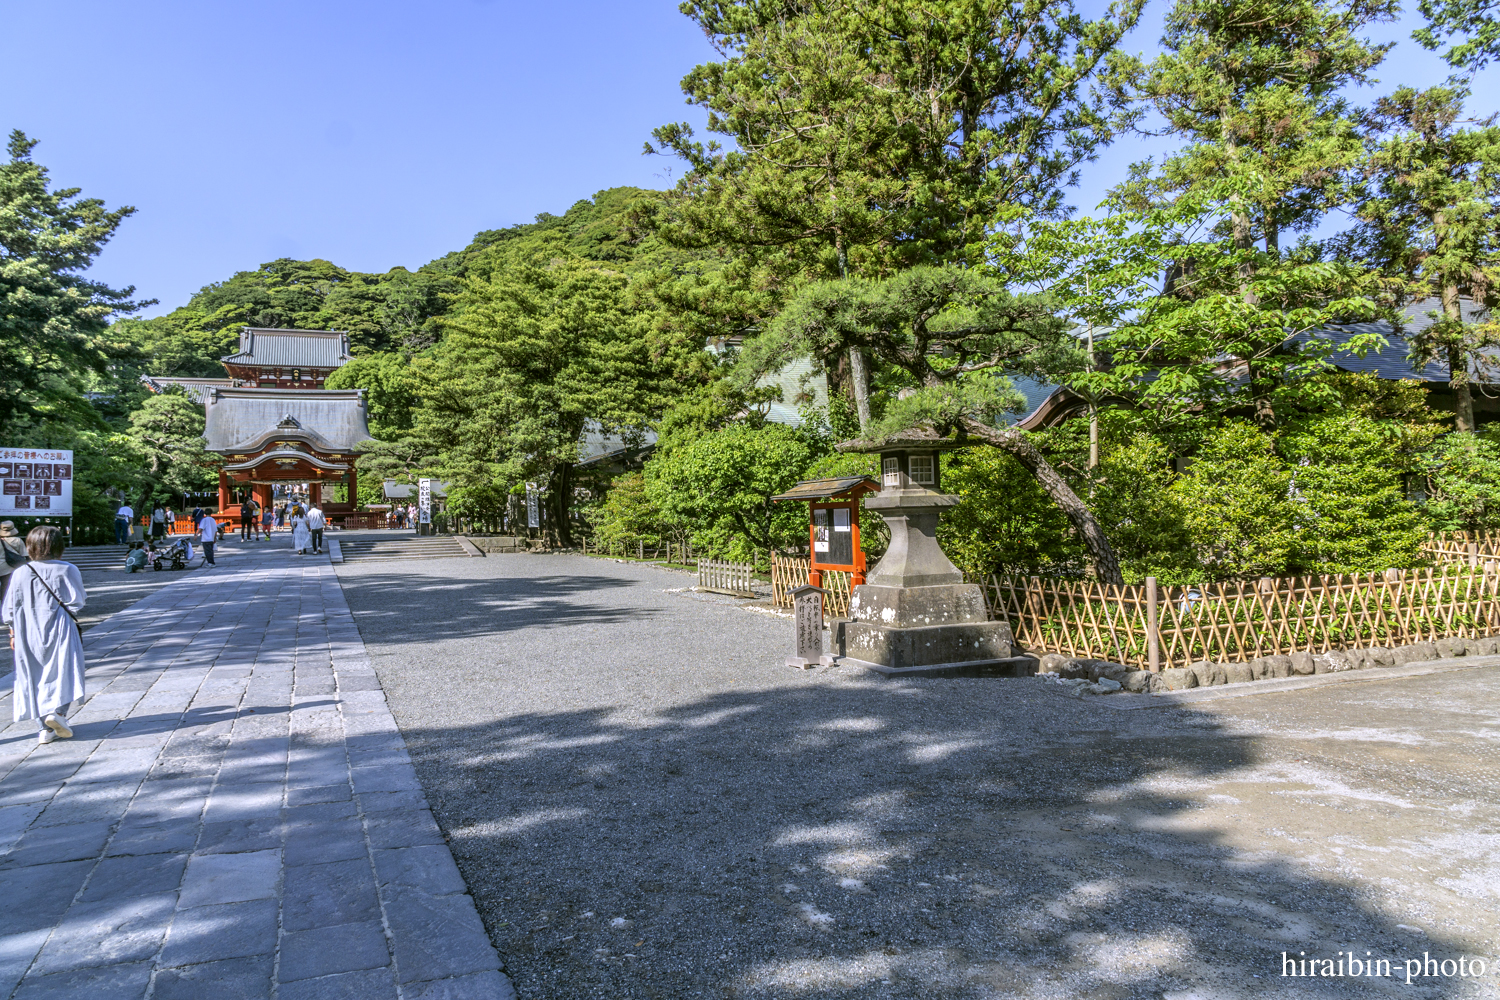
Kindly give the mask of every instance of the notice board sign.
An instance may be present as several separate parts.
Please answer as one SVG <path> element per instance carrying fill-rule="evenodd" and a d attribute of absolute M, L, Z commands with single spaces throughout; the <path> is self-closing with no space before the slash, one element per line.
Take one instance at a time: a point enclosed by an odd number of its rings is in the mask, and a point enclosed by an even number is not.
<path fill-rule="evenodd" d="M 431 479 L 421 478 L 419 482 L 418 513 L 419 524 L 431 524 Z"/>
<path fill-rule="evenodd" d="M 71 517 L 73 513 L 73 454 L 72 450 L 0 448 L 0 517 L 15 515 L 35 517 L 60 516 Z"/>

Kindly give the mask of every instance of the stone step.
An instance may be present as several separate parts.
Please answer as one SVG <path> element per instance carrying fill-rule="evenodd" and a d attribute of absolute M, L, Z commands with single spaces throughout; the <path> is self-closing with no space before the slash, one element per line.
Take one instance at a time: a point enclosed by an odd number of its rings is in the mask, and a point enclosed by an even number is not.
<path fill-rule="evenodd" d="M 472 557 L 474 553 L 470 551 L 456 539 L 438 537 L 432 538 L 382 539 L 339 539 L 344 561 L 375 560 L 413 560 L 464 557 Z"/>
<path fill-rule="evenodd" d="M 129 549 L 126 545 L 104 545 L 100 546 L 77 546 L 66 549 L 61 560 L 75 564 L 81 571 L 116 570 L 123 570 L 124 559 Z"/>

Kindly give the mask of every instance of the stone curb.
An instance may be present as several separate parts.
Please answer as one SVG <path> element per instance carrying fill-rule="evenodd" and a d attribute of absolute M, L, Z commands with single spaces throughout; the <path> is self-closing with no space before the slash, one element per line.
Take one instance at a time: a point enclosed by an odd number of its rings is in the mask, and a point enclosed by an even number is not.
<path fill-rule="evenodd" d="M 1157 694 L 1142 694 L 1121 692 L 1089 698 L 1090 702 L 1121 710 L 1160 708 L 1263 694 L 1269 694 L 1359 681 L 1374 682 L 1486 667 L 1500 666 L 1500 656 L 1480 656 L 1415 662 L 1398 667 L 1352 670 L 1287 678 L 1267 679 Z M 1048 685 L 1056 688 L 1060 696 L 1072 697 L 1059 685 Z"/>

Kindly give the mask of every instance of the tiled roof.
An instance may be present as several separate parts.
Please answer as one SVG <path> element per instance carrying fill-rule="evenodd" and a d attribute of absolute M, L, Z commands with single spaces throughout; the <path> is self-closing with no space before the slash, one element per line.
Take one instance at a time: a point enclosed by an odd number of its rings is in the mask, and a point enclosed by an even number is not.
<path fill-rule="evenodd" d="M 202 403 L 209 389 L 216 387 L 232 387 L 235 380 L 227 378 L 219 379 L 210 378 L 170 377 L 143 375 L 140 380 L 153 392 L 159 393 L 167 388 L 175 386 L 183 389 L 188 398 L 195 403 Z"/>
<path fill-rule="evenodd" d="M 205 405 L 206 423 L 204 436 L 209 450 L 221 452 L 248 451 L 271 439 L 304 440 L 321 450 L 333 453 L 351 452 L 361 442 L 370 438 L 362 390 L 216 388 L 210 390 Z"/>
<path fill-rule="evenodd" d="M 221 359 L 227 364 L 235 364 L 287 368 L 321 368 L 328 369 L 340 367 L 350 359 L 348 334 L 340 331 L 319 331 L 254 328 L 245 327 L 241 332 L 239 352 Z"/>
<path fill-rule="evenodd" d="M 1375 332 L 1386 339 L 1387 345 L 1360 358 L 1349 350 L 1335 349 L 1328 360 L 1340 369 L 1351 372 L 1371 372 L 1383 379 L 1393 380 L 1412 379 L 1433 383 L 1448 383 L 1449 374 L 1446 364 L 1432 361 L 1419 370 L 1408 360 L 1410 346 L 1405 334 L 1423 330 L 1432 325 L 1433 319 L 1428 314 L 1438 311 L 1441 303 L 1434 299 L 1413 303 L 1404 309 L 1403 334 L 1397 334 L 1389 322 L 1355 323 L 1342 325 L 1293 338 L 1292 342 L 1304 342 L 1315 336 L 1333 345 L 1346 344 L 1356 335 Z M 1464 321 L 1471 322 L 1480 317 L 1481 309 L 1467 299 L 1461 302 Z M 1477 364 L 1474 373 L 1478 378 L 1484 376 Z"/>

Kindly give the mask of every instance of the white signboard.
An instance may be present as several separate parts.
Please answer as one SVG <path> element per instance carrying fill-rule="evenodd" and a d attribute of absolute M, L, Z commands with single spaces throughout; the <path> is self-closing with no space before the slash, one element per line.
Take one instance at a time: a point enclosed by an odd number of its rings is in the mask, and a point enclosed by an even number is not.
<path fill-rule="evenodd" d="M 13 515 L 37 517 L 56 516 L 71 516 L 73 512 L 73 451 L 64 450 L 0 448 L 0 516 Z"/>
<path fill-rule="evenodd" d="M 527 519 L 529 528 L 540 528 L 539 492 L 536 484 L 528 482 L 526 486 Z"/>
<path fill-rule="evenodd" d="M 418 512 L 420 524 L 431 524 L 431 479 L 424 478 L 419 480 Z"/>

